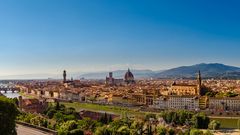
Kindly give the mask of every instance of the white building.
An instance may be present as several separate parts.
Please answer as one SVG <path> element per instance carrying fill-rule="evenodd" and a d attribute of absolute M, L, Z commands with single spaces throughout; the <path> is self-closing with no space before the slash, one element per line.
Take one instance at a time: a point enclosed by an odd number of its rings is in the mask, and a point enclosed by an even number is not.
<path fill-rule="evenodd" d="M 160 97 L 156 99 L 155 99 L 153 107 L 159 109 L 182 109 L 191 110 L 195 110 L 199 109 L 199 98 L 196 96 L 164 96 Z"/>
<path fill-rule="evenodd" d="M 154 100 L 153 103 L 153 105 L 154 103 L 153 108 L 160 109 L 167 109 L 168 108 L 168 104 L 167 97 L 161 96 L 163 97 L 160 97 Z"/>
<path fill-rule="evenodd" d="M 227 97 L 223 98 L 209 98 L 209 109 L 214 110 L 231 111 L 229 110 L 234 111 L 240 111 L 240 98 L 238 97 Z"/>

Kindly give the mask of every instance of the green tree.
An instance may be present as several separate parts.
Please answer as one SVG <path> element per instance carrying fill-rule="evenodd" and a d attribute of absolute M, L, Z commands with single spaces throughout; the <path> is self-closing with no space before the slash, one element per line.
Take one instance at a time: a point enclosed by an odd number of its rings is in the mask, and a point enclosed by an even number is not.
<path fill-rule="evenodd" d="M 66 115 L 70 114 L 74 114 L 76 112 L 75 108 L 69 107 L 71 108 L 67 108 L 64 110 L 64 114 L 68 114 Z"/>
<path fill-rule="evenodd" d="M 111 135 L 111 132 L 109 131 L 107 126 L 101 126 L 103 127 L 98 127 L 95 132 L 94 135 Z"/>
<path fill-rule="evenodd" d="M 31 119 L 32 119 L 37 116 L 35 114 L 20 112 L 22 113 L 17 116 L 17 120 L 28 123 L 31 123 Z"/>
<path fill-rule="evenodd" d="M 101 123 L 96 121 L 89 118 L 84 118 L 83 120 L 79 120 L 78 123 L 78 128 L 85 130 L 89 130 L 94 131 L 98 126 L 102 126 L 102 124 Z"/>
<path fill-rule="evenodd" d="M 152 117 L 152 119 L 156 119 L 156 114 L 149 113 L 145 115 L 145 121 L 149 121 Z"/>
<path fill-rule="evenodd" d="M 133 135 L 142 135 L 144 131 L 143 130 L 144 126 L 144 122 L 140 120 L 135 120 L 131 125 L 130 130 L 130 134 Z"/>
<path fill-rule="evenodd" d="M 15 103 L 17 107 L 19 106 L 19 102 L 18 98 L 14 98 L 12 99 L 14 103 Z"/>
<path fill-rule="evenodd" d="M 4 97 L 0 96 L 0 124 L 1 122 L 0 127 L 0 134 L 3 135 L 16 135 L 16 129 L 15 129 L 16 127 L 15 120 L 18 114 L 18 111 L 16 106 L 14 102 L 13 101 L 13 100 L 8 99 Z"/>
<path fill-rule="evenodd" d="M 204 134 L 205 135 L 212 135 L 214 134 L 210 132 L 212 131 L 207 130 Z"/>
<path fill-rule="evenodd" d="M 153 135 L 152 126 L 153 125 L 149 124 L 147 126 L 147 135 Z"/>
<path fill-rule="evenodd" d="M 54 114 L 53 118 L 58 122 L 64 122 L 64 115 L 60 112 L 58 112 Z"/>
<path fill-rule="evenodd" d="M 228 92 L 224 94 L 224 96 L 229 97 L 234 97 L 238 96 L 238 94 L 233 92 Z"/>
<path fill-rule="evenodd" d="M 186 135 L 190 135 L 190 131 L 192 130 L 189 129 L 187 130 L 182 134 Z"/>
<path fill-rule="evenodd" d="M 124 125 L 125 126 L 121 126 L 117 131 L 118 134 L 123 135 L 130 135 L 130 130 L 128 126 Z"/>
<path fill-rule="evenodd" d="M 178 119 L 179 123 L 178 124 L 182 125 L 186 124 L 190 124 L 188 122 L 191 118 L 193 114 L 190 112 L 183 110 L 181 110 L 177 112 L 178 116 Z"/>
<path fill-rule="evenodd" d="M 68 115 L 63 115 L 63 117 L 64 121 L 75 120 L 76 120 L 78 119 L 74 116 L 76 115 L 70 114 Z"/>
<path fill-rule="evenodd" d="M 192 118 L 193 114 L 194 113 L 182 110 L 178 110 L 180 111 L 175 112 L 177 111 L 165 111 L 160 114 L 160 115 L 168 124 L 173 123 L 178 125 L 182 125 L 189 124 L 190 119 Z"/>
<path fill-rule="evenodd" d="M 219 121 L 214 120 L 210 122 L 208 126 L 209 129 L 214 130 L 218 130 L 219 129 L 221 124 L 220 123 Z"/>
<path fill-rule="evenodd" d="M 41 118 L 38 116 L 35 117 L 30 120 L 30 124 L 38 126 L 40 126 L 40 124 Z"/>
<path fill-rule="evenodd" d="M 160 135 L 166 135 L 167 133 L 167 129 L 165 127 L 161 126 L 159 127 L 157 127 L 157 134 Z"/>
<path fill-rule="evenodd" d="M 102 115 L 101 116 L 98 121 L 104 124 L 108 124 L 113 121 L 112 119 L 112 115 L 108 115 L 106 112 Z"/>
<path fill-rule="evenodd" d="M 55 107 L 55 111 L 56 109 L 57 111 L 60 110 L 60 104 L 57 100 Z"/>
<path fill-rule="evenodd" d="M 80 129 L 76 129 L 69 131 L 68 135 L 84 135 L 84 132 Z"/>
<path fill-rule="evenodd" d="M 78 126 L 76 121 L 72 120 L 73 121 L 68 121 L 64 123 L 62 123 L 58 130 L 58 134 L 61 135 L 68 135 L 70 131 L 77 129 L 77 125 Z"/>
<path fill-rule="evenodd" d="M 168 130 L 168 135 L 175 135 L 175 130 L 171 128 Z"/>
<path fill-rule="evenodd" d="M 205 113 L 197 113 L 199 114 L 195 114 L 192 118 L 193 127 L 199 129 L 207 129 L 210 122 L 209 116 L 208 118 Z"/>
<path fill-rule="evenodd" d="M 55 113 L 56 113 L 58 112 L 54 109 L 53 108 L 49 109 L 46 113 L 46 114 L 50 119 L 52 119 Z"/>
<path fill-rule="evenodd" d="M 198 129 L 191 129 L 190 131 L 190 135 L 202 135 L 204 133 Z"/>
<path fill-rule="evenodd" d="M 175 114 L 176 113 L 172 111 L 168 113 L 167 112 L 166 122 L 169 123 L 173 122 L 173 117 Z"/>
<path fill-rule="evenodd" d="M 109 115 L 108 119 L 108 123 L 111 123 L 113 121 L 112 116 L 113 115 Z"/>

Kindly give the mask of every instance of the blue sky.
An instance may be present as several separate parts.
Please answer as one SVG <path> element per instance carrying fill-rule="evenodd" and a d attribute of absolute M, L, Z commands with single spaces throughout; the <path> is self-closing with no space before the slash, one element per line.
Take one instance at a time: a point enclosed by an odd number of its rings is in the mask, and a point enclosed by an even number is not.
<path fill-rule="evenodd" d="M 200 63 L 218 62 L 236 66 L 240 66 L 239 60 L 240 56 L 240 12 L 238 0 L 233 0 L 229 1 L 223 0 L 213 1 L 205 0 L 198 1 L 190 0 L 161 0 L 163 1 L 147 0 L 20 0 L 10 0 L 8 1 L 0 1 L 0 15 L 1 19 L 0 24 L 0 59 L 1 63 L 0 70 L 0 75 L 32 74 L 43 73 L 58 73 L 65 69 L 71 72 L 82 72 L 105 71 L 130 68 L 159 70 L 184 65 L 190 65 Z"/>

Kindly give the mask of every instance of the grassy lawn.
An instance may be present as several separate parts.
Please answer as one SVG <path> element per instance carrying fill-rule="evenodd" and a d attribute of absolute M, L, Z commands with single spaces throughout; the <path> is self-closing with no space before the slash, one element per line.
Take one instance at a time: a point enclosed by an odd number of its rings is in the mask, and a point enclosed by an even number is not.
<path fill-rule="evenodd" d="M 92 111 L 101 112 L 105 112 L 112 113 L 120 115 L 123 113 L 121 112 L 126 112 L 131 115 L 139 116 L 143 116 L 145 114 L 144 112 L 140 112 L 135 110 L 131 108 L 132 109 L 125 107 L 114 106 L 104 105 L 93 104 L 87 103 L 76 103 L 78 102 L 72 103 L 67 103 L 63 102 L 60 104 L 64 104 L 67 107 L 72 107 L 76 109 L 76 111 L 79 111 L 83 109 Z M 238 123 L 238 119 L 236 118 L 220 118 L 216 117 L 218 118 L 209 118 L 212 120 L 217 120 L 221 122 L 221 128 L 233 129 L 237 129 L 238 128 L 237 123 Z"/>
<path fill-rule="evenodd" d="M 216 120 L 220 122 L 221 124 L 221 128 L 226 128 L 237 129 L 238 127 L 238 119 L 236 118 L 211 118 L 211 120 Z"/>
<path fill-rule="evenodd" d="M 112 113 L 120 115 L 123 113 L 121 112 L 127 112 L 128 114 L 135 115 L 144 115 L 144 113 L 133 110 L 135 109 L 131 109 L 124 107 L 113 106 L 103 105 L 94 104 L 86 103 L 67 103 L 63 102 L 60 104 L 64 104 L 67 107 L 71 107 L 76 109 L 76 111 L 79 111 L 83 109 L 92 111 L 105 112 Z"/>

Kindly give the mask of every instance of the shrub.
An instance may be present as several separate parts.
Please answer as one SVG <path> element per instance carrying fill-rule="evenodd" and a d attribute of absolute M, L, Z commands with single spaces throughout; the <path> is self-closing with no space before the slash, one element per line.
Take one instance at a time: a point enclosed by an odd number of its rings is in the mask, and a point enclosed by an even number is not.
<path fill-rule="evenodd" d="M 218 130 L 219 129 L 221 124 L 220 123 L 219 121 L 214 120 L 210 122 L 208 126 L 209 129 L 214 130 Z"/>

